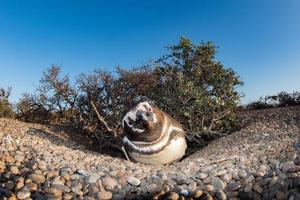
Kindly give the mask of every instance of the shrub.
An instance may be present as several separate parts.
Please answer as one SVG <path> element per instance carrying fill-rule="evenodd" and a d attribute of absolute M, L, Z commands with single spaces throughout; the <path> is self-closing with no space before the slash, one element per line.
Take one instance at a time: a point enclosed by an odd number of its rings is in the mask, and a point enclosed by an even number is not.
<path fill-rule="evenodd" d="M 300 92 L 294 92 L 290 93 L 282 91 L 276 95 L 272 95 L 264 97 L 262 97 L 257 101 L 255 101 L 244 106 L 246 110 L 264 109 L 269 108 L 284 107 L 300 105 Z"/>
<path fill-rule="evenodd" d="M 13 106 L 9 101 L 9 97 L 11 93 L 11 87 L 7 88 L 9 89 L 0 88 L 0 117 L 2 117 L 13 118 L 14 116 Z"/>
<path fill-rule="evenodd" d="M 162 108 L 180 121 L 184 126 L 188 135 L 192 141 L 198 141 L 198 138 L 204 133 L 227 133 L 232 128 L 236 118 L 236 114 L 235 109 L 239 102 L 241 96 L 236 90 L 238 86 L 243 85 L 237 74 L 230 68 L 225 68 L 219 61 L 215 60 L 216 48 L 211 42 L 203 43 L 199 45 L 194 45 L 189 39 L 182 37 L 178 45 L 169 47 L 170 53 L 159 60 L 158 65 L 154 71 L 158 75 L 160 82 L 153 97 L 158 106 Z"/>
<path fill-rule="evenodd" d="M 46 103 L 47 97 L 41 94 L 39 95 L 33 95 L 28 93 L 24 93 L 21 98 L 17 104 L 17 118 L 22 121 L 28 122 L 39 123 L 50 123 L 54 120 L 53 113 L 50 112 Z"/>
<path fill-rule="evenodd" d="M 43 72 L 42 78 L 40 79 L 40 83 L 35 92 L 35 94 L 24 94 L 17 105 L 18 114 L 18 118 L 24 121 L 30 122 L 47 123 L 63 123 L 70 122 L 73 120 L 75 109 L 75 105 L 78 96 L 78 92 L 75 86 L 71 86 L 70 81 L 68 76 L 60 77 L 61 73 L 61 68 L 56 65 L 51 65 L 47 70 Z"/>

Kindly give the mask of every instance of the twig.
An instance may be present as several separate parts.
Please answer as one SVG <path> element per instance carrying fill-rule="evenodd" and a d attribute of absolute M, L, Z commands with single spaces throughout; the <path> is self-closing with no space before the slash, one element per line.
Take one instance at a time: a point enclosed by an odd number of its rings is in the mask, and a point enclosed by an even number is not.
<path fill-rule="evenodd" d="M 113 132 L 111 128 L 110 128 L 105 120 L 99 113 L 97 110 L 97 109 L 92 100 L 90 102 L 93 108 L 93 109 L 97 116 L 99 121 L 103 124 L 108 132 Z"/>

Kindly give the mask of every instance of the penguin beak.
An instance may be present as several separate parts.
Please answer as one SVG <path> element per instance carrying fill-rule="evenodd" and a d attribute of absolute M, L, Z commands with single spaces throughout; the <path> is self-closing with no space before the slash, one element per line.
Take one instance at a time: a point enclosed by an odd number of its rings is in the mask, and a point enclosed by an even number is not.
<path fill-rule="evenodd" d="M 139 111 L 136 113 L 137 119 L 138 120 L 140 120 L 146 122 L 149 120 L 149 115 L 146 115 L 148 114 L 144 111 Z"/>

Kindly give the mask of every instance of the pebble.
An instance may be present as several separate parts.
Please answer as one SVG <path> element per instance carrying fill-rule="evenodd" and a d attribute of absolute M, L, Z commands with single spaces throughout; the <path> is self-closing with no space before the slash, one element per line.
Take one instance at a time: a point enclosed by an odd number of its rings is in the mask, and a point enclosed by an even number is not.
<path fill-rule="evenodd" d="M 201 179 L 203 179 L 209 176 L 205 173 L 198 173 L 196 176 L 196 178 Z"/>
<path fill-rule="evenodd" d="M 5 187 L 6 188 L 9 190 L 13 190 L 15 186 L 15 183 L 11 181 L 7 181 L 9 182 L 6 182 Z"/>
<path fill-rule="evenodd" d="M 227 199 L 226 195 L 223 190 L 219 190 L 215 191 L 216 198 L 219 200 L 226 200 Z"/>
<path fill-rule="evenodd" d="M 107 191 L 101 191 L 97 193 L 97 197 L 101 200 L 107 200 L 112 199 L 112 193 Z"/>
<path fill-rule="evenodd" d="M 204 191 L 211 192 L 213 192 L 215 189 L 213 185 L 205 185 L 201 187 Z"/>
<path fill-rule="evenodd" d="M 280 191 L 279 190 L 276 194 L 276 199 L 279 200 L 283 200 L 287 199 L 287 194 L 284 193 Z"/>
<path fill-rule="evenodd" d="M 17 166 L 11 166 L 10 168 L 10 172 L 13 174 L 19 174 L 19 170 Z"/>
<path fill-rule="evenodd" d="M 254 184 L 250 183 L 246 185 L 244 189 L 245 192 L 249 192 L 252 191 L 253 185 Z"/>
<path fill-rule="evenodd" d="M 190 193 L 189 194 L 188 190 L 182 189 L 181 191 L 180 189 L 180 193 L 179 191 L 180 195 L 181 195 L 185 197 L 188 197 Z"/>
<path fill-rule="evenodd" d="M 193 197 L 196 198 L 200 198 L 202 196 L 203 192 L 203 191 L 198 189 L 194 192 Z"/>
<path fill-rule="evenodd" d="M 177 193 L 173 192 L 172 192 L 168 194 L 165 199 L 170 200 L 178 200 L 179 199 L 179 195 Z"/>
<path fill-rule="evenodd" d="M 259 193 L 262 193 L 263 191 L 262 187 L 257 183 L 253 185 L 253 190 Z"/>
<path fill-rule="evenodd" d="M 36 183 L 40 184 L 45 182 L 45 177 L 43 175 L 39 174 L 30 174 L 28 177 L 33 181 Z"/>
<path fill-rule="evenodd" d="M 63 193 L 63 191 L 55 187 L 49 187 L 51 188 L 47 188 L 46 187 L 45 192 L 54 196 L 55 197 L 61 197 Z"/>
<path fill-rule="evenodd" d="M 84 195 L 83 194 L 82 189 L 81 191 L 82 187 L 81 184 L 76 184 L 76 185 L 71 187 L 71 191 L 80 196 Z"/>
<path fill-rule="evenodd" d="M 18 200 L 17 196 L 14 194 L 13 194 L 7 199 L 10 200 Z"/>
<path fill-rule="evenodd" d="M 226 173 L 228 174 L 224 174 L 221 178 L 224 182 L 229 183 L 229 182 L 232 178 L 232 174 L 230 173 Z"/>
<path fill-rule="evenodd" d="M 87 182 L 91 184 L 94 183 L 95 183 L 99 180 L 100 176 L 96 173 L 93 173 L 89 175 L 87 179 Z"/>
<path fill-rule="evenodd" d="M 22 162 L 24 159 L 25 158 L 24 155 L 20 154 L 16 154 L 14 157 L 14 160 L 17 161 L 18 161 Z"/>
<path fill-rule="evenodd" d="M 56 177 L 59 176 L 59 172 L 57 171 L 50 171 L 47 173 L 47 177 L 50 178 Z"/>
<path fill-rule="evenodd" d="M 111 190 L 115 189 L 118 185 L 118 184 L 117 180 L 111 177 L 104 177 L 106 178 L 102 179 L 102 183 L 105 188 L 105 189 L 110 190 Z"/>
<path fill-rule="evenodd" d="M 287 161 L 283 163 L 282 168 L 282 170 L 285 174 L 287 172 L 294 167 L 295 167 L 295 165 L 293 161 Z"/>
<path fill-rule="evenodd" d="M 25 190 L 20 190 L 17 194 L 18 199 L 22 199 L 22 200 L 30 197 L 31 195 L 31 193 L 29 191 Z"/>
<path fill-rule="evenodd" d="M 238 173 L 239 177 L 242 179 L 243 179 L 247 178 L 247 174 L 248 175 L 246 171 L 244 170 L 240 170 Z"/>
<path fill-rule="evenodd" d="M 16 180 L 16 184 L 15 188 L 16 190 L 20 190 L 24 185 L 24 179 L 25 178 L 21 177 Z"/>
<path fill-rule="evenodd" d="M 5 158 L 5 162 L 8 163 L 14 163 L 14 161 L 15 161 L 13 157 L 9 155 L 6 155 Z"/>
<path fill-rule="evenodd" d="M 31 192 L 35 192 L 38 188 L 37 184 L 30 182 L 32 183 L 25 183 L 27 184 L 23 187 L 27 189 L 26 190 L 30 191 Z"/>
<path fill-rule="evenodd" d="M 214 174 L 217 176 L 221 176 L 227 173 L 227 170 L 225 169 L 223 169 L 218 171 Z"/>
<path fill-rule="evenodd" d="M 69 193 L 64 193 L 63 198 L 65 200 L 69 200 L 73 199 L 73 195 Z"/>
<path fill-rule="evenodd" d="M 214 188 L 216 190 L 222 190 L 226 187 L 225 186 L 224 182 L 220 179 L 216 177 L 212 177 L 211 180 L 211 184 Z"/>
<path fill-rule="evenodd" d="M 151 184 L 147 186 L 147 190 L 148 192 L 153 194 L 154 193 L 159 192 L 159 190 L 158 186 L 154 183 Z"/>
<path fill-rule="evenodd" d="M 234 191 L 238 190 L 241 186 L 241 185 L 235 182 L 232 182 L 227 185 L 227 189 L 230 191 Z"/>
<path fill-rule="evenodd" d="M 89 172 L 85 170 L 81 169 L 77 170 L 77 172 L 78 174 L 83 176 L 86 177 L 89 175 Z"/>
<path fill-rule="evenodd" d="M 0 169 L 3 170 L 6 168 L 5 162 L 1 161 L 0 162 Z"/>
<path fill-rule="evenodd" d="M 46 170 L 47 168 L 47 163 L 44 161 L 39 161 L 37 167 L 38 165 L 38 168 L 42 170 Z"/>
<path fill-rule="evenodd" d="M 130 185 L 135 186 L 139 186 L 140 184 L 140 180 L 134 177 L 130 176 L 125 178 L 127 179 L 126 180 Z"/>

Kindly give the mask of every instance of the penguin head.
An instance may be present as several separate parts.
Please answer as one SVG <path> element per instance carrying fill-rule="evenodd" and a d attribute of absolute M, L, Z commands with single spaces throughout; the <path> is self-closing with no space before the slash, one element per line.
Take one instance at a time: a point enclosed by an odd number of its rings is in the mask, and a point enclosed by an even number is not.
<path fill-rule="evenodd" d="M 138 103 L 128 112 L 127 112 L 122 121 L 122 124 L 125 135 L 130 139 L 134 141 L 138 141 L 149 142 L 154 140 L 160 137 L 162 133 L 161 132 L 162 122 L 161 117 L 162 119 L 162 112 L 154 105 L 148 101 L 142 101 Z"/>

